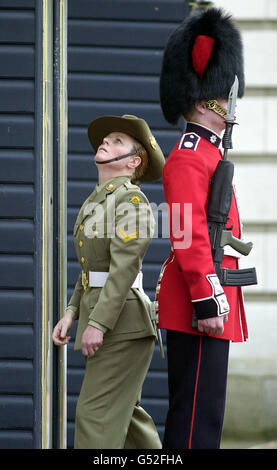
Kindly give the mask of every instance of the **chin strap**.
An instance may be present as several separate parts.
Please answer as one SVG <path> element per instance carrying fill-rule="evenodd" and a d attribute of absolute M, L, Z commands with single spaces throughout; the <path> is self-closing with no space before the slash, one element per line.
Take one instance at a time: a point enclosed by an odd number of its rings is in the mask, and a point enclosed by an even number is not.
<path fill-rule="evenodd" d="M 207 108 L 215 112 L 221 116 L 225 118 L 227 114 L 227 110 L 225 109 L 221 106 L 219 104 L 216 100 L 209 100 L 205 102 L 207 103 L 206 104 Z"/>
<path fill-rule="evenodd" d="M 121 156 L 116 157 L 105 161 L 99 161 L 95 160 L 95 163 L 100 164 L 104 164 L 120 160 L 136 154 L 140 152 L 140 151 L 144 149 L 141 146 L 140 148 L 132 152 L 125 154 Z"/>

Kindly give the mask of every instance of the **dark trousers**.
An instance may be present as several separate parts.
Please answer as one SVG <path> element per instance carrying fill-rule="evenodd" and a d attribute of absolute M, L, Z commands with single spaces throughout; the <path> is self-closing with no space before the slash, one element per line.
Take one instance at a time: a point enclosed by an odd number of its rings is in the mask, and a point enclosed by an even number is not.
<path fill-rule="evenodd" d="M 225 409 L 226 389 L 229 351 L 229 341 L 206 336 L 194 335 L 167 329 L 168 380 L 169 390 L 169 409 L 166 422 L 163 446 L 164 449 L 219 449 Z"/>

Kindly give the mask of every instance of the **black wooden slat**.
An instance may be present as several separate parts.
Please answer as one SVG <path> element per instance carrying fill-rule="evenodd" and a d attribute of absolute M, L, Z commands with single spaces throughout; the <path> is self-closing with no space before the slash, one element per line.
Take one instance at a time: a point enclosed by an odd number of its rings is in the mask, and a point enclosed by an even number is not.
<path fill-rule="evenodd" d="M 1 138 L 0 147 L 20 148 L 27 147 L 33 147 L 34 143 L 34 121 L 33 117 L 28 115 L 24 116 L 18 115 L 6 115 L 2 114 L 0 117 L 0 132 Z"/>
<path fill-rule="evenodd" d="M 39 251 L 39 243 L 34 243 L 40 218 L 40 208 L 36 204 L 41 185 L 39 145 L 40 132 L 39 123 L 42 119 L 39 92 L 41 85 L 39 64 L 41 45 L 39 40 L 42 27 L 40 19 L 36 14 L 41 2 L 33 0 L 0 0 L 0 184 L 0 396 L 0 449 L 22 449 L 40 446 L 40 376 L 39 371 L 41 367 L 39 339 L 40 311 L 38 307 L 40 301 L 35 296 L 39 295 L 40 290 L 34 275 L 35 264 L 34 247 Z"/>
<path fill-rule="evenodd" d="M 75 260 L 76 258 L 76 254 L 74 246 L 73 235 L 69 235 L 67 238 L 67 254 L 68 260 Z"/>
<path fill-rule="evenodd" d="M 152 128 L 165 129 L 170 127 L 163 117 L 160 107 L 157 103 L 118 102 L 100 101 L 95 102 L 91 101 L 70 100 L 69 105 L 69 113 L 70 117 L 69 122 L 69 126 L 82 126 L 87 127 L 90 121 L 101 115 L 117 115 L 130 114 L 135 115 L 146 120 Z M 133 100 L 136 101 L 136 87 L 133 90 Z"/>
<path fill-rule="evenodd" d="M 68 388 L 72 394 L 79 394 L 82 383 L 84 372 L 84 370 L 80 368 L 76 369 L 72 368 L 68 371 L 67 378 Z"/>
<path fill-rule="evenodd" d="M 71 99 L 75 99 L 116 100 L 120 101 L 124 100 L 133 101 L 153 102 L 154 101 L 158 102 L 159 98 L 159 77 L 155 76 L 120 75 L 102 74 L 89 74 L 69 73 L 68 80 L 68 92 Z"/>
<path fill-rule="evenodd" d="M 77 261 L 73 262 L 72 261 L 68 261 L 67 268 L 68 266 L 67 274 L 68 286 L 74 287 L 81 269 L 81 268 L 78 262 Z"/>
<path fill-rule="evenodd" d="M 0 324 L 26 323 L 32 323 L 34 320 L 34 295 L 32 290 L 6 290 L 0 289 Z"/>
<path fill-rule="evenodd" d="M 166 23 L 134 22 L 111 21 L 75 20 L 69 20 L 69 30 L 68 41 L 69 45 L 125 47 L 144 48 L 164 48 L 165 45 L 172 30 L 176 28 L 176 24 Z"/>
<path fill-rule="evenodd" d="M 0 0 L 0 9 L 4 8 L 8 8 L 10 10 L 14 9 L 18 10 L 23 9 L 29 9 L 33 10 L 35 8 L 35 4 L 36 0 Z"/>
<path fill-rule="evenodd" d="M 156 372 L 150 371 L 147 375 L 143 385 L 142 393 L 144 397 L 145 398 L 152 397 L 159 398 L 163 398 L 167 399 L 168 395 L 167 377 L 167 373 L 165 372 Z"/>
<path fill-rule="evenodd" d="M 75 351 L 74 348 L 74 342 L 72 341 L 71 340 L 67 348 L 67 354 L 68 360 L 70 364 L 70 367 L 74 367 L 79 368 L 77 367 L 84 368 L 85 366 L 85 356 L 80 352 L 82 351 Z M 71 336 L 73 336 L 73 332 L 71 332 Z"/>
<path fill-rule="evenodd" d="M 133 73 L 139 75 L 145 75 L 147 69 L 147 74 L 151 75 L 160 73 L 162 54 L 162 50 L 131 49 L 127 48 L 123 49 L 112 48 L 90 47 L 85 48 L 74 46 L 69 46 L 68 51 L 68 65 L 71 72 L 84 72 L 117 73 L 121 74 L 126 73 Z M 1 49 L 0 51 L 0 58 L 1 56 Z"/>
<path fill-rule="evenodd" d="M 76 154 L 68 155 L 68 176 L 69 180 L 86 180 L 90 179 L 92 181 L 96 181 L 98 177 L 97 169 L 94 163 L 94 155 L 91 149 L 91 154 Z"/>
<path fill-rule="evenodd" d="M 75 415 L 77 400 L 78 397 L 75 395 L 70 393 L 69 395 L 68 393 L 67 404 L 68 420 L 71 421 L 75 420 Z"/>
<path fill-rule="evenodd" d="M 67 426 L 67 449 L 71 449 L 73 448 L 74 436 L 74 422 L 70 421 L 68 421 Z"/>
<path fill-rule="evenodd" d="M 0 361 L 0 393 L 6 393 L 13 394 L 11 393 L 24 394 L 31 394 L 33 390 L 33 366 L 31 361 Z"/>
<path fill-rule="evenodd" d="M 17 395 L 12 396 L 8 395 L 2 395 L 0 402 L 0 427 L 5 429 L 12 429 L 19 428 L 31 429 L 33 425 L 33 402 L 32 397 L 28 396 L 21 397 Z"/>
<path fill-rule="evenodd" d="M 148 248 L 146 255 L 144 259 L 144 264 L 151 263 L 155 263 L 160 264 L 161 262 L 161 257 L 162 259 L 166 259 L 170 252 L 170 240 L 165 238 L 166 239 L 153 239 Z"/>
<path fill-rule="evenodd" d="M 13 254 L 18 253 L 33 253 L 34 245 L 34 226 L 33 221 L 27 220 L 7 219 L 9 220 L 1 219 L 0 222 L 0 252 L 7 253 L 12 252 Z"/>
<path fill-rule="evenodd" d="M 150 370 L 153 371 L 159 371 L 159 372 L 163 371 L 165 372 L 167 378 L 167 353 L 166 344 L 165 333 L 163 329 L 161 332 L 162 333 L 163 343 L 165 356 L 166 357 L 162 358 L 158 344 L 156 341 L 155 347 L 154 354 L 153 354 L 150 366 Z M 167 384 L 164 384 L 164 387 L 167 387 Z"/>
<path fill-rule="evenodd" d="M 0 43 L 4 42 L 25 44 L 34 42 L 34 11 L 16 11 L 2 10 L 0 13 Z"/>
<path fill-rule="evenodd" d="M 1 326 L 0 331 L 0 357 L 3 359 L 33 359 L 33 329 L 31 326 L 21 325 L 14 325 L 12 326 Z M 0 317 L 3 317 L 2 313 Z"/>
<path fill-rule="evenodd" d="M 34 281 L 33 275 L 34 277 L 34 265 L 33 256 L 27 255 L 13 255 L 0 255 L 0 286 L 6 288 L 32 288 Z"/>
<path fill-rule="evenodd" d="M 7 449 L 5 450 L 14 449 L 29 449 L 33 447 L 33 435 L 31 431 L 20 431 L 16 429 L 10 430 L 0 430 L 0 449 Z"/>
<path fill-rule="evenodd" d="M 34 111 L 34 81 L 30 80 L 18 80 L 0 79 L 0 112 L 7 113 L 5 112 L 14 113 L 29 113 Z"/>
<path fill-rule="evenodd" d="M 35 69 L 34 56 L 34 47 L 30 45 L 31 46 L 0 45 L 0 77 L 29 78 L 33 78 Z"/>
<path fill-rule="evenodd" d="M 76 206 L 77 207 L 68 207 L 67 216 L 67 229 L 69 234 L 72 234 L 74 225 L 79 211 L 80 207 Z"/>
<path fill-rule="evenodd" d="M 8 185 L 0 184 L 0 217 L 5 217 L 29 218 L 33 217 L 34 205 L 34 189 L 32 186 L 24 185 Z"/>
<path fill-rule="evenodd" d="M 112 20 L 123 19 L 130 21 L 145 20 L 153 22 L 158 21 L 180 21 L 188 11 L 188 4 L 183 0 L 132 0 L 93 0 L 93 2 L 90 0 L 71 0 L 68 5 L 68 10 L 69 18 L 83 18 L 108 19 Z"/>
<path fill-rule="evenodd" d="M 142 271 L 143 271 L 144 283 L 145 288 L 155 290 L 160 272 L 161 265 L 159 264 L 161 263 L 155 264 L 144 263 Z M 165 258 L 163 259 L 166 259 L 167 255 L 167 251 L 165 254 Z"/>
<path fill-rule="evenodd" d="M 31 150 L 13 149 L 0 149 L 0 182 L 19 183 L 34 183 L 34 155 Z"/>
<path fill-rule="evenodd" d="M 168 399 L 164 398 L 165 399 L 161 398 L 160 399 L 156 398 L 143 398 L 143 396 L 142 395 L 141 405 L 151 416 L 154 421 L 156 425 L 163 424 L 165 423 L 168 407 Z"/>

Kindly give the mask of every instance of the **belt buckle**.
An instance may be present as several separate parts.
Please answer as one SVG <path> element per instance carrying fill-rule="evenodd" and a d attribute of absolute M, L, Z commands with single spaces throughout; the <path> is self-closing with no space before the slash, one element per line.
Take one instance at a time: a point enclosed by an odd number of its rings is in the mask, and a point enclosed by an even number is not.
<path fill-rule="evenodd" d="M 87 288 L 89 283 L 88 277 L 86 272 L 84 272 L 82 273 L 82 277 L 84 292 Z"/>

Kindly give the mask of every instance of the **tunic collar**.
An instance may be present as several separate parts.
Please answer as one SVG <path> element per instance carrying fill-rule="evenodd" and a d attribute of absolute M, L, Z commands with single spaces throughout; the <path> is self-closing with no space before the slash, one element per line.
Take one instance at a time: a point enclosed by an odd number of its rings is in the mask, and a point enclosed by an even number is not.
<path fill-rule="evenodd" d="M 220 144 L 222 139 L 213 131 L 210 129 L 199 124 L 192 122 L 188 122 L 185 131 L 185 133 L 193 132 L 200 136 L 204 138 L 213 145 L 218 148 Z"/>
<path fill-rule="evenodd" d="M 100 184 L 97 184 L 95 187 L 95 191 L 98 193 L 104 189 L 105 191 L 110 192 L 111 192 L 125 182 L 131 179 L 130 178 L 129 176 L 117 176 L 119 177 L 114 177 Z"/>

